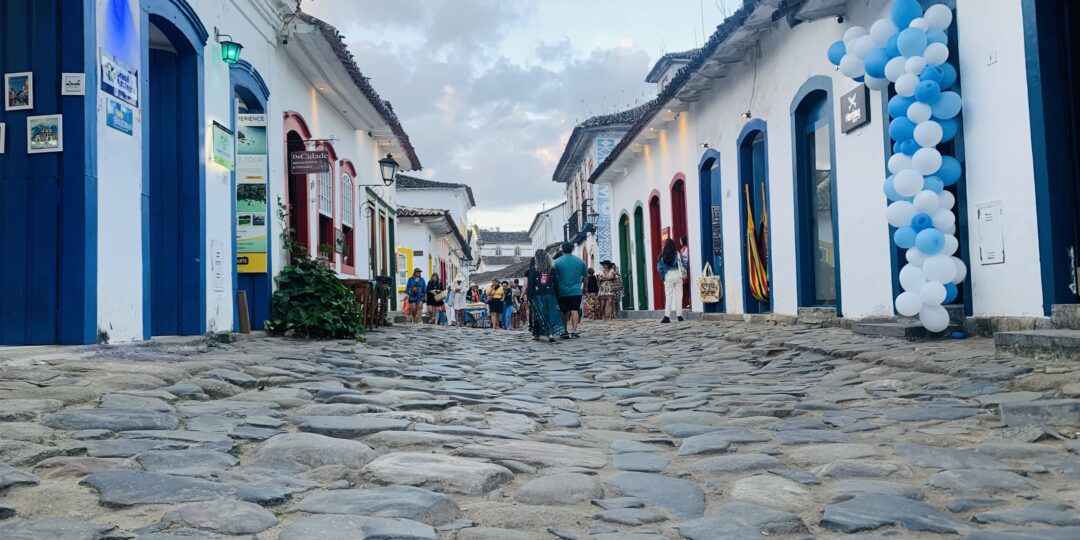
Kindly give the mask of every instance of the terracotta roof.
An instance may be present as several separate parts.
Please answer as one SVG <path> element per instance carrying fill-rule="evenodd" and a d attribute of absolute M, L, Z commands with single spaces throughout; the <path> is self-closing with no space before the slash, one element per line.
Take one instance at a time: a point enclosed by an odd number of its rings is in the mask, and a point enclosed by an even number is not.
<path fill-rule="evenodd" d="M 414 170 L 421 170 L 422 166 L 408 136 L 402 126 L 389 101 L 383 100 L 371 84 L 369 79 L 362 74 L 352 54 L 345 43 L 345 37 L 333 26 L 311 15 L 297 10 L 297 17 L 303 21 L 316 26 L 333 49 L 339 60 L 356 85 L 367 98 L 378 113 L 387 123 L 405 151 L 411 163 L 415 165 Z"/>
<path fill-rule="evenodd" d="M 479 273 L 475 273 L 470 276 L 470 282 L 480 285 L 488 283 L 496 278 L 503 280 L 510 280 L 524 277 L 532 259 L 528 257 L 503 269 L 487 272 Z"/>
<path fill-rule="evenodd" d="M 479 236 L 478 240 L 480 244 L 531 244 L 531 239 L 527 231 L 497 231 L 480 229 L 478 232 Z"/>
<path fill-rule="evenodd" d="M 396 215 L 399 219 L 411 217 L 418 218 L 441 218 L 446 227 L 446 233 L 452 234 L 458 242 L 464 255 L 463 260 L 471 260 L 471 251 L 468 243 L 462 235 L 448 210 L 440 209 L 431 209 L 399 206 L 396 211 Z"/>
<path fill-rule="evenodd" d="M 611 114 L 591 117 L 575 127 L 565 147 L 562 155 L 553 175 L 552 180 L 556 182 L 565 183 L 569 182 L 574 171 L 569 166 L 574 162 L 578 160 L 585 149 L 584 136 L 586 132 L 598 130 L 604 128 L 612 129 L 617 128 L 628 128 L 636 122 L 649 110 L 650 102 L 629 109 Z"/>
<path fill-rule="evenodd" d="M 689 61 L 695 53 L 701 49 L 692 49 L 686 51 L 667 53 L 660 57 L 646 77 L 646 82 L 653 83 L 659 82 L 659 77 L 667 67 L 673 64 L 683 64 Z"/>
<path fill-rule="evenodd" d="M 415 177 L 402 174 L 396 175 L 396 183 L 397 189 L 412 190 L 428 190 L 464 188 L 467 192 L 470 204 L 475 207 L 476 203 L 471 187 L 465 184 L 446 182 L 442 182 Z"/>

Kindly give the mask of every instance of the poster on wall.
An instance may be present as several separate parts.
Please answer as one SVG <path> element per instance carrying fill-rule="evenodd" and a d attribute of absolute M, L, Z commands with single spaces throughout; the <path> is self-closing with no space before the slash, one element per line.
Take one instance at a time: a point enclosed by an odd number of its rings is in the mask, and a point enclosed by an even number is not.
<path fill-rule="evenodd" d="M 30 72 L 4 74 L 4 83 L 5 110 L 9 111 L 24 110 L 29 110 L 33 109 L 33 74 Z"/>
<path fill-rule="evenodd" d="M 133 109 L 122 103 L 110 97 L 106 97 L 105 101 L 106 105 L 106 122 L 108 126 L 127 135 L 133 135 Z"/>
<path fill-rule="evenodd" d="M 0 123 L 0 155 L 5 154 L 6 142 L 6 123 Z"/>
<path fill-rule="evenodd" d="M 62 115 L 45 115 L 43 116 L 31 116 L 27 118 L 27 152 L 31 154 L 38 153 L 63 152 L 63 136 Z"/>
<path fill-rule="evenodd" d="M 85 95 L 85 75 L 82 73 L 63 73 L 61 80 L 61 95 L 66 96 L 81 96 Z"/>
<path fill-rule="evenodd" d="M 241 273 L 263 273 L 267 272 L 268 210 L 267 181 L 267 117 L 263 114 L 238 114 L 236 124 L 236 219 L 237 271 Z"/>
<path fill-rule="evenodd" d="M 212 161 L 230 170 L 235 169 L 234 145 L 233 132 L 217 122 L 212 122 Z"/>
<path fill-rule="evenodd" d="M 138 71 L 128 66 L 110 55 L 101 53 L 101 90 L 137 108 L 139 107 L 139 86 Z"/>

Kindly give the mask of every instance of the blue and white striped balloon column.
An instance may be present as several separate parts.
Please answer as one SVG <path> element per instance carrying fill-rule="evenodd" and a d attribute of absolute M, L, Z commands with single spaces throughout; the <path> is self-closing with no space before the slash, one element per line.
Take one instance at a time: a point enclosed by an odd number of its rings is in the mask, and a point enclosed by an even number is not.
<path fill-rule="evenodd" d="M 938 333 L 949 326 L 949 315 L 943 306 L 956 298 L 959 284 L 966 278 L 967 268 L 956 255 L 959 246 L 954 213 L 955 197 L 943 188 L 957 183 L 961 177 L 961 165 L 955 157 L 942 155 L 937 147 L 956 137 L 963 99 L 951 89 L 957 81 L 957 71 L 947 62 L 949 55 L 947 30 L 953 21 L 952 11 L 945 5 L 934 5 L 924 12 L 916 0 L 895 0 L 891 8 L 891 17 L 876 21 L 869 30 L 856 26 L 848 29 L 843 39 L 829 46 L 828 57 L 846 77 L 865 82 L 872 90 L 886 91 L 892 83 L 897 94 L 889 101 L 890 131 L 894 153 L 888 163 L 889 176 L 885 179 L 884 190 L 890 202 L 887 211 L 887 221 L 894 228 L 893 243 L 906 250 L 906 263 L 900 271 L 899 277 L 903 292 L 894 300 L 897 312 L 905 316 L 917 316 L 927 330 Z"/>

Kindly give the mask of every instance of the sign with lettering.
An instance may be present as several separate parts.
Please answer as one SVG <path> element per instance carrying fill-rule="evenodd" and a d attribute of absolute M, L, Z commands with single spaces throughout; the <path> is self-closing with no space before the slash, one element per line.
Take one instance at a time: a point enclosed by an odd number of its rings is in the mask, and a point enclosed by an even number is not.
<path fill-rule="evenodd" d="M 106 107 L 106 122 L 108 126 L 127 135 L 133 135 L 133 110 L 124 104 L 107 96 L 105 99 Z"/>
<path fill-rule="evenodd" d="M 109 55 L 101 54 L 101 89 L 107 93 L 137 108 L 139 107 L 139 82 L 138 71 L 130 67 Z"/>
<path fill-rule="evenodd" d="M 840 103 L 841 131 L 846 134 L 870 122 L 871 118 L 868 105 L 869 101 L 869 91 L 866 85 L 860 85 L 840 98 Z"/>
<path fill-rule="evenodd" d="M 236 136 L 236 264 L 238 273 L 263 273 L 267 272 L 268 208 L 267 183 L 268 168 L 267 114 L 238 114 L 236 120 L 237 131 Z"/>
<path fill-rule="evenodd" d="M 289 165 L 291 175 L 319 174 L 330 173 L 330 155 L 329 151 L 295 151 L 290 153 Z"/>
<path fill-rule="evenodd" d="M 978 229 L 978 247 L 980 264 L 984 266 L 989 265 L 1003 264 L 1005 262 L 1004 243 L 1003 201 L 995 201 L 982 204 L 976 206 Z"/>
<path fill-rule="evenodd" d="M 719 205 L 711 205 L 711 223 L 712 247 L 713 255 L 718 257 L 722 255 L 723 248 L 722 241 L 721 206 Z"/>

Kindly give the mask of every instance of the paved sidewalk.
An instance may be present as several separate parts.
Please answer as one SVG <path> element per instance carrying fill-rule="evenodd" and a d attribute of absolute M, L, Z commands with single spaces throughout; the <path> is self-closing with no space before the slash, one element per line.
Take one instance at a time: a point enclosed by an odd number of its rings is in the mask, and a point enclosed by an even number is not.
<path fill-rule="evenodd" d="M 1072 419 L 1067 407 L 1080 375 L 1074 364 L 1037 361 L 996 352 L 991 340 L 913 342 L 853 335 L 846 330 L 708 322 L 660 325 L 655 321 L 586 322 L 582 339 L 552 343 L 530 341 L 526 332 L 401 326 L 370 333 L 365 344 L 263 338 L 209 347 L 186 340 L 124 347 L 0 349 L 0 538 L 97 540 L 105 538 L 416 539 L 653 539 L 868 538 L 1080 539 L 1080 447 L 1071 426 L 1004 425 L 998 406 L 1022 421 L 1037 413 Z"/>

